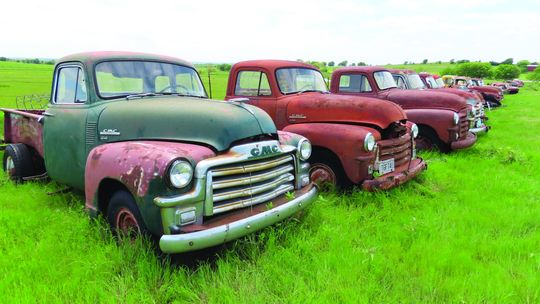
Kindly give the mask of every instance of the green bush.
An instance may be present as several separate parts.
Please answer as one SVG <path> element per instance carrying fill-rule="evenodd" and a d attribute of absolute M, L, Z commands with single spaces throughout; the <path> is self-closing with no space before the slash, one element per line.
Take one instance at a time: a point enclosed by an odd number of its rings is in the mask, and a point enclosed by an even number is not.
<path fill-rule="evenodd" d="M 516 66 L 509 64 L 501 64 L 495 68 L 493 74 L 494 78 L 499 79 L 505 79 L 505 80 L 518 78 L 521 72 L 520 68 Z"/>
<path fill-rule="evenodd" d="M 448 67 L 444 68 L 444 69 L 440 71 L 440 72 L 441 77 L 443 75 L 453 75 L 457 74 L 456 71 L 456 69 L 451 67 Z"/>
<path fill-rule="evenodd" d="M 529 79 L 535 81 L 540 81 L 540 69 L 538 68 L 537 67 L 534 71 L 529 74 Z"/>
<path fill-rule="evenodd" d="M 467 62 L 465 63 L 461 63 L 457 65 L 455 69 L 455 73 L 459 75 L 464 76 L 480 78 L 485 78 L 491 76 L 492 68 L 489 63 L 473 62 Z"/>

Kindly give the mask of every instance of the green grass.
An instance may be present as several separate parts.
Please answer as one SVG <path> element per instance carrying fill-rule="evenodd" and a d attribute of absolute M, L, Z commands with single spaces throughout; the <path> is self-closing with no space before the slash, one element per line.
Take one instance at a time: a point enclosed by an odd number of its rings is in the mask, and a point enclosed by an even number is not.
<path fill-rule="evenodd" d="M 527 87 L 518 94 L 506 96 L 504 102 L 507 106 L 489 113 L 492 130 L 471 149 L 450 154 L 424 153 L 430 168 L 418 178 L 402 187 L 383 193 L 354 192 L 348 195 L 326 192 L 304 213 L 291 220 L 230 244 L 207 251 L 194 261 L 192 255 L 160 259 L 146 242 L 116 244 L 102 221 L 91 221 L 84 212 L 82 198 L 70 193 L 53 195 L 46 194 L 62 187 L 54 184 L 31 183 L 15 187 L 0 173 L 0 303 L 68 302 L 173 303 L 193 302 L 216 303 L 307 303 L 315 302 L 434 303 L 446 302 L 540 303 L 540 162 L 540 111 L 538 107 L 540 92 Z M 0 91 L 0 102 L 9 101 L 6 91 Z M 212 79 L 218 93 L 223 82 Z M 21 70 L 29 79 L 33 78 L 31 70 Z"/>

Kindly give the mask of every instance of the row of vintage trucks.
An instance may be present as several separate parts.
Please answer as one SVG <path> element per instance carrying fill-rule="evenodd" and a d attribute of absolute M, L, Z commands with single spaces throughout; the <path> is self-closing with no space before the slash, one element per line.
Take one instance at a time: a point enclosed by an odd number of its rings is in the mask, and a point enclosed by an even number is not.
<path fill-rule="evenodd" d="M 18 182 L 46 176 L 85 194 L 86 208 L 92 216 L 103 215 L 116 233 L 145 234 L 158 238 L 160 249 L 166 253 L 180 253 L 217 245 L 240 237 L 288 218 L 316 200 L 318 184 L 330 183 L 342 188 L 355 184 L 368 191 L 388 189 L 407 182 L 427 168 L 426 162 L 417 156 L 417 148 L 435 148 L 446 151 L 468 148 L 476 142 L 478 133 L 487 132 L 482 95 L 455 89 L 420 89 L 418 84 L 435 80 L 404 70 L 390 70 L 380 67 L 350 67 L 334 70 L 329 90 L 320 71 L 305 63 L 275 60 L 246 61 L 235 64 L 230 73 L 225 101 L 210 100 L 193 64 L 174 58 L 156 55 L 121 52 L 89 52 L 64 57 L 55 65 L 49 106 L 44 110 L 3 109 L 5 146 L 3 168 L 11 179 Z"/>

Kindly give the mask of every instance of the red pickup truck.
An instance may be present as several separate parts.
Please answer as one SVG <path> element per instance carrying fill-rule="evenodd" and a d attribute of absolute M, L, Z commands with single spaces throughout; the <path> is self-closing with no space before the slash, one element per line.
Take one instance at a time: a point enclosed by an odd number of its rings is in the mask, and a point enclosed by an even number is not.
<path fill-rule="evenodd" d="M 481 93 L 484 98 L 486 102 L 488 102 L 490 107 L 496 107 L 500 106 L 502 101 L 504 97 L 501 89 L 484 85 L 482 81 L 478 79 L 473 79 L 464 76 L 460 76 L 444 75 L 442 78 L 444 82 L 446 87 L 461 89 L 465 90 L 469 89 Z"/>
<path fill-rule="evenodd" d="M 408 121 L 405 112 L 398 106 L 393 103 L 371 98 L 330 94 L 327 88 L 322 75 L 316 67 L 300 62 L 276 60 L 256 60 L 236 63 L 230 73 L 227 89 L 226 100 L 252 104 L 265 110 L 272 118 L 279 130 L 295 132 L 304 136 L 310 140 L 313 146 L 310 175 L 312 180 L 320 182 L 327 182 L 342 186 L 359 183 L 365 190 L 387 189 L 403 183 L 413 178 L 426 168 L 425 162 L 416 156 L 414 139 L 419 131 L 415 124 Z"/>
<path fill-rule="evenodd" d="M 483 98 L 471 92 L 452 88 L 428 88 L 424 80 L 419 74 L 412 70 L 394 69 L 389 69 L 393 76 L 399 88 L 409 90 L 426 90 L 434 92 L 441 92 L 453 94 L 464 98 L 469 106 L 471 114 L 469 118 L 470 122 L 470 126 L 469 131 L 478 134 L 487 132 L 490 128 L 484 123 L 487 119 L 484 109 Z M 434 80 L 432 85 L 438 85 Z"/>
<path fill-rule="evenodd" d="M 476 135 L 469 131 L 469 108 L 464 98 L 452 94 L 418 90 L 412 91 L 399 89 L 390 71 L 382 67 L 373 66 L 365 67 L 349 67 L 336 69 L 332 74 L 331 87 L 331 92 L 344 95 L 372 97 L 393 102 L 401 106 L 406 112 L 408 118 L 419 126 L 419 135 L 416 140 L 418 147 L 426 149 L 437 148 L 443 152 L 471 147 L 476 141 Z"/>

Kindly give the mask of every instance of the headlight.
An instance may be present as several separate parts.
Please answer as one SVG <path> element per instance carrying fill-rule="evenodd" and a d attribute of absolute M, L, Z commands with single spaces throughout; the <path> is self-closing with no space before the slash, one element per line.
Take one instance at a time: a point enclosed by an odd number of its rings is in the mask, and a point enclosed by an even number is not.
<path fill-rule="evenodd" d="M 418 136 L 419 130 L 417 125 L 415 124 L 414 123 L 411 127 L 411 131 L 413 138 L 416 138 Z"/>
<path fill-rule="evenodd" d="M 369 152 L 373 151 L 375 147 L 375 139 L 372 133 L 368 132 L 365 138 L 364 139 L 364 149 Z"/>
<path fill-rule="evenodd" d="M 454 112 L 453 121 L 456 126 L 459 122 L 459 116 L 458 114 Z"/>
<path fill-rule="evenodd" d="M 175 160 L 170 167 L 169 172 L 169 177 L 171 185 L 177 188 L 182 188 L 186 186 L 191 182 L 193 175 L 193 168 L 189 162 L 182 160 Z"/>
<path fill-rule="evenodd" d="M 310 142 L 306 139 L 303 139 L 299 141 L 297 149 L 299 153 L 299 156 L 302 161 L 306 161 L 311 155 L 312 151 L 312 147 Z"/>

